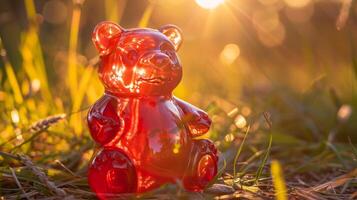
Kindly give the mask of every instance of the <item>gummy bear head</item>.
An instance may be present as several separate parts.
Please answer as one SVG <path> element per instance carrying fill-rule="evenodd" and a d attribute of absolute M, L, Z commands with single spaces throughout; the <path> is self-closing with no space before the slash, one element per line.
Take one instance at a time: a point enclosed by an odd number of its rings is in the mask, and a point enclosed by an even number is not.
<path fill-rule="evenodd" d="M 124 29 L 117 24 L 110 22 L 102 22 L 96 26 L 93 34 L 92 39 L 96 48 L 99 51 L 101 59 L 101 65 L 99 68 L 99 76 L 105 87 L 106 91 L 113 94 L 133 96 L 167 95 L 171 94 L 172 90 L 177 86 L 181 79 L 182 75 L 182 68 L 180 62 L 176 53 L 179 48 L 182 41 L 182 35 L 180 29 L 173 25 L 166 25 L 157 30 L 145 28 L 131 29 Z"/>

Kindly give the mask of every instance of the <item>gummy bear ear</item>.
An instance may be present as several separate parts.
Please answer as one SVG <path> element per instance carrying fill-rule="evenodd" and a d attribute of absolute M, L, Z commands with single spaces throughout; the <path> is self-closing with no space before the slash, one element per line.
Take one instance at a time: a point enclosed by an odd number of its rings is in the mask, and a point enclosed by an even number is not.
<path fill-rule="evenodd" d="M 111 51 L 112 47 L 116 45 L 116 41 L 118 40 L 120 35 L 123 31 L 124 29 L 114 22 L 105 21 L 100 23 L 95 27 L 95 28 L 92 35 L 92 40 L 95 46 L 101 55 L 106 55 Z"/>
<path fill-rule="evenodd" d="M 175 47 L 176 52 L 179 48 L 183 40 L 182 36 L 182 32 L 177 26 L 170 24 L 167 25 L 165 25 L 160 28 L 159 29 L 160 32 L 167 36 L 170 41 L 172 42 Z"/>

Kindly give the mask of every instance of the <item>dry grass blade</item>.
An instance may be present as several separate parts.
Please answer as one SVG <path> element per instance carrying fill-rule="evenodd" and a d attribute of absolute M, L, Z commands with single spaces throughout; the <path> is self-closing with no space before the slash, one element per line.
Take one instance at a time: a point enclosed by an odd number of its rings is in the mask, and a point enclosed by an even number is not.
<path fill-rule="evenodd" d="M 316 192 L 312 191 L 307 191 L 306 189 L 302 188 L 295 188 L 293 192 L 293 195 L 295 195 L 307 200 L 315 200 L 317 199 L 322 200 L 326 200 L 326 199 L 314 193 Z"/>
<path fill-rule="evenodd" d="M 79 176 L 78 176 L 71 170 L 63 164 L 60 160 L 56 159 L 55 162 L 56 163 L 69 173 L 73 176 L 76 177 L 81 177 Z"/>
<path fill-rule="evenodd" d="M 357 198 L 357 191 L 355 192 L 354 193 L 350 195 L 349 199 L 353 199 Z"/>
<path fill-rule="evenodd" d="M 20 160 L 19 157 L 16 156 L 12 154 L 5 152 L 0 151 L 0 155 L 5 158 L 5 157 L 17 160 Z"/>
<path fill-rule="evenodd" d="M 238 191 L 232 194 L 218 196 L 213 199 L 217 200 L 232 199 L 243 199 L 254 200 L 252 199 L 257 200 L 261 200 L 263 199 L 258 196 L 252 193 L 243 191 Z"/>
<path fill-rule="evenodd" d="M 213 185 L 205 190 L 205 192 L 211 193 L 214 194 L 231 194 L 235 192 L 234 188 L 233 187 L 222 184 L 213 184 Z"/>
<path fill-rule="evenodd" d="M 38 192 L 36 191 L 31 191 L 27 193 L 25 194 L 27 195 L 23 194 L 19 194 L 7 196 L 6 200 L 7 198 L 7 200 L 11 200 L 26 199 L 26 197 L 32 197 L 38 194 Z M 4 198 L 2 198 L 0 197 L 1 200 L 4 200 Z M 33 199 L 35 198 L 30 198 Z"/>
<path fill-rule="evenodd" d="M 41 171 L 38 167 L 34 165 L 30 158 L 25 155 L 18 155 L 18 156 L 23 164 L 31 170 L 39 179 L 49 190 L 54 192 L 57 195 L 63 197 L 67 196 L 67 193 L 62 189 L 57 187 L 54 183 L 55 182 L 50 181 L 43 171 Z"/>
<path fill-rule="evenodd" d="M 39 132 L 43 131 L 47 129 L 51 126 L 66 118 L 67 115 L 63 113 L 62 114 L 58 114 L 56 115 L 50 116 L 46 118 L 36 122 L 30 126 L 29 131 L 34 133 L 35 132 Z"/>
<path fill-rule="evenodd" d="M 348 173 L 344 175 L 338 177 L 333 180 L 327 182 L 314 187 L 310 188 L 310 190 L 315 191 L 330 190 L 340 186 L 351 180 L 357 176 L 357 168 L 355 168 L 355 169 Z"/>
<path fill-rule="evenodd" d="M 21 191 L 24 195 L 26 199 L 30 200 L 31 199 L 27 194 L 20 183 L 18 179 L 14 170 L 12 170 L 14 169 L 10 167 L 10 170 L 15 181 L 17 185 Z"/>
<path fill-rule="evenodd" d="M 30 138 L 24 141 L 20 144 L 14 147 L 12 150 L 16 149 L 27 143 L 31 141 L 41 133 L 46 130 L 53 125 L 59 122 L 67 117 L 67 115 L 63 113 L 61 114 L 53 115 L 48 117 L 44 119 L 42 119 L 32 124 L 28 129 L 28 130 L 30 133 L 34 133 Z M 13 140 L 16 139 L 16 135 L 15 137 L 9 139 L 8 142 Z M 0 147 L 3 146 L 3 145 L 7 143 L 2 143 L 1 145 L 0 143 Z"/>
<path fill-rule="evenodd" d="M 270 130 L 272 127 L 272 123 L 270 115 L 268 112 L 263 112 L 264 119 L 265 119 L 269 127 Z"/>

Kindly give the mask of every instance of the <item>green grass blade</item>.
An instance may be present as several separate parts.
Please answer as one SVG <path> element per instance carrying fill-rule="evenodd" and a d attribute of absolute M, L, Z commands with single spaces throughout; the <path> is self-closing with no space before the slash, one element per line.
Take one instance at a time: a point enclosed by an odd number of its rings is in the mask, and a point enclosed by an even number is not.
<path fill-rule="evenodd" d="M 270 135 L 268 147 L 265 154 L 263 159 L 256 173 L 256 175 L 255 182 L 257 183 L 262 173 L 264 166 L 265 166 L 270 153 L 271 148 L 273 139 L 273 135 L 271 133 Z"/>
<path fill-rule="evenodd" d="M 106 18 L 107 20 L 115 22 L 119 24 L 120 22 L 126 6 L 126 0 L 106 0 L 105 2 L 104 0 L 105 12 Z"/>
<path fill-rule="evenodd" d="M 5 71 L 10 84 L 12 90 L 13 90 L 15 101 L 19 104 L 23 103 L 23 98 L 17 79 L 15 73 L 11 64 L 8 59 L 6 54 L 6 50 L 4 49 L 3 44 L 1 38 L 0 39 L 0 51 L 1 57 L 4 63 L 5 67 Z"/>
<path fill-rule="evenodd" d="M 237 172 L 236 171 L 236 166 L 241 153 L 244 145 L 245 141 L 250 129 L 250 127 L 249 125 L 245 133 L 244 137 L 238 150 L 234 159 L 233 174 L 233 178 L 234 176 L 232 183 L 233 185 L 236 179 Z"/>
<path fill-rule="evenodd" d="M 139 22 L 139 25 L 138 26 L 142 28 L 147 27 L 148 24 L 152 14 L 155 4 L 155 2 L 149 2 L 149 5 L 148 5 L 143 13 L 143 14 Z"/>
<path fill-rule="evenodd" d="M 329 147 L 336 156 L 342 165 L 347 169 L 348 169 L 348 166 L 342 157 L 340 153 L 336 147 L 332 143 L 328 142 L 326 143 L 327 147 Z"/>
<path fill-rule="evenodd" d="M 350 138 L 351 137 L 348 137 L 349 143 L 353 151 L 353 154 L 354 152 L 356 159 L 357 157 L 357 149 L 353 144 Z"/>
<path fill-rule="evenodd" d="M 76 95 L 77 97 L 76 92 L 78 88 L 77 84 L 77 72 L 78 74 L 77 66 L 78 68 L 77 61 L 77 53 L 76 53 L 78 41 L 79 26 L 81 17 L 81 7 L 77 5 L 74 5 L 74 9 L 73 9 L 71 22 L 70 29 L 69 41 L 68 60 L 68 66 L 67 71 L 69 90 L 71 94 L 72 100 L 73 101 L 75 101 Z"/>
<path fill-rule="evenodd" d="M 42 90 L 41 90 L 43 94 L 47 101 L 52 102 L 52 97 L 49 86 L 45 64 L 39 37 L 37 31 L 38 33 L 38 26 L 36 10 L 35 4 L 33 0 L 25 0 L 25 4 L 26 14 L 29 21 L 30 26 L 28 30 L 25 35 L 25 40 L 24 45 L 28 45 L 27 47 L 32 50 L 32 52 L 31 50 L 33 60 L 33 64 L 36 68 L 37 74 L 39 76 L 41 84 Z"/>
<path fill-rule="evenodd" d="M 74 113 L 80 110 L 82 103 L 86 93 L 89 89 L 88 86 L 94 71 L 95 71 L 93 66 L 89 66 L 84 70 L 83 75 L 79 83 L 79 84 L 76 97 L 73 102 L 72 113 Z M 76 134 L 77 133 L 80 133 L 82 130 L 81 118 L 80 113 L 79 114 L 73 115 L 70 120 L 71 125 L 74 129 Z"/>

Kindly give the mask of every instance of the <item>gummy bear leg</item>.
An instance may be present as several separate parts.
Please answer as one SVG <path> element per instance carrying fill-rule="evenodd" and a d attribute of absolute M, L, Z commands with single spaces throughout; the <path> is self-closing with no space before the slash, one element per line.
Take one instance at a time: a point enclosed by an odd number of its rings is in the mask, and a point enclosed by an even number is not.
<path fill-rule="evenodd" d="M 97 195 L 98 199 L 112 199 L 109 197 L 114 195 L 112 194 L 131 193 L 136 192 L 137 186 L 137 178 L 135 166 L 129 158 L 124 152 L 119 149 L 111 148 L 105 148 L 98 153 L 92 162 L 89 168 L 88 178 L 89 184 L 91 188 Z"/>
<path fill-rule="evenodd" d="M 214 177 L 217 173 L 217 165 L 218 161 L 217 150 L 214 145 L 210 140 L 203 139 L 201 140 L 194 140 L 191 152 L 190 157 L 188 168 L 183 179 L 183 184 L 186 190 L 191 191 L 198 192 L 203 190 Z"/>

